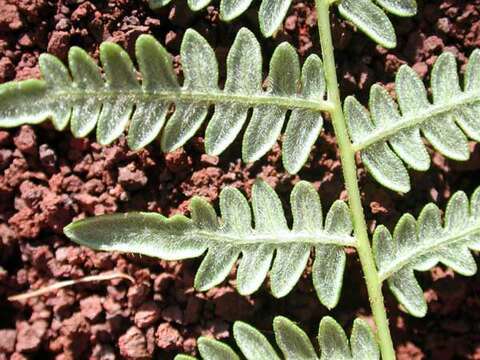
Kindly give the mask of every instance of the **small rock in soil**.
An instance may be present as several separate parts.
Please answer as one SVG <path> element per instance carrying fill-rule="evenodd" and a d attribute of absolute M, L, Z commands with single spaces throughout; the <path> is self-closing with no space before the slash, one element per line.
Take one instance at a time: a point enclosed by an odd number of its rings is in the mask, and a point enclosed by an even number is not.
<path fill-rule="evenodd" d="M 159 306 L 154 302 L 147 302 L 149 303 L 142 304 L 137 310 L 135 314 L 134 321 L 136 325 L 140 328 L 146 328 L 155 324 L 155 323 L 160 317 L 161 312 Z"/>
<path fill-rule="evenodd" d="M 0 31 L 16 30 L 20 29 L 23 25 L 21 18 L 16 5 L 12 4 L 9 4 L 7 0 L 0 0 Z"/>
<path fill-rule="evenodd" d="M 149 292 L 149 287 L 143 284 L 139 284 L 141 285 L 137 285 L 131 286 L 128 290 L 127 296 L 128 298 L 129 306 L 134 307 L 136 307 L 142 304 L 145 300 Z"/>
<path fill-rule="evenodd" d="M 163 272 L 155 278 L 154 283 L 154 288 L 155 292 L 164 292 L 175 280 L 175 276 L 172 274 L 167 272 Z"/>
<path fill-rule="evenodd" d="M 17 335 L 16 352 L 32 352 L 36 351 L 39 347 L 41 343 L 42 339 L 46 332 L 48 325 L 46 321 L 41 320 L 30 324 L 26 322 L 20 322 L 17 326 Z"/>
<path fill-rule="evenodd" d="M 15 329 L 1 329 L 0 332 L 0 353 L 1 353 L 9 354 L 15 351 L 15 343 L 17 335 Z"/>
<path fill-rule="evenodd" d="M 135 359 L 141 359 L 148 358 L 152 355 L 147 351 L 147 344 L 146 339 L 141 330 L 134 326 L 131 326 L 126 333 L 119 338 L 118 345 L 120 350 L 120 354 L 125 357 Z"/>
<path fill-rule="evenodd" d="M 103 312 L 102 301 L 100 297 L 95 295 L 88 297 L 80 301 L 80 307 L 82 315 L 86 318 L 92 321 L 98 320 L 98 319 Z"/>
<path fill-rule="evenodd" d="M 0 82 L 5 82 L 10 80 L 14 78 L 15 72 L 15 67 L 12 62 L 8 57 L 2 57 L 0 60 Z"/>
<path fill-rule="evenodd" d="M 182 342 L 182 337 L 178 330 L 176 329 L 168 323 L 161 323 L 157 329 L 156 334 L 156 343 L 159 348 L 166 350 L 172 350 L 176 349 L 180 347 Z"/>
<path fill-rule="evenodd" d="M 177 173 L 182 172 L 187 170 L 191 167 L 192 163 L 192 159 L 188 156 L 184 149 L 181 148 L 166 154 L 165 157 L 166 167 L 173 173 Z"/>
<path fill-rule="evenodd" d="M 11 139 L 10 133 L 6 131 L 0 131 L 0 146 L 6 146 L 10 143 Z"/>
<path fill-rule="evenodd" d="M 116 358 L 115 351 L 113 347 L 107 344 L 97 344 L 94 348 L 92 354 L 92 358 L 90 359 L 101 360 L 115 360 Z"/>
<path fill-rule="evenodd" d="M 39 148 L 39 158 L 43 166 L 48 170 L 53 170 L 55 166 L 57 161 L 57 157 L 55 152 L 54 150 L 50 148 L 48 144 L 41 144 Z"/>
<path fill-rule="evenodd" d="M 37 144 L 37 139 L 35 134 L 33 130 L 30 126 L 25 125 L 20 128 L 18 134 L 14 138 L 14 144 L 22 153 L 32 155 L 36 154 Z"/>
<path fill-rule="evenodd" d="M 8 167 L 12 159 L 13 152 L 11 150 L 7 149 L 0 149 L 0 170 L 5 168 Z"/>
<path fill-rule="evenodd" d="M 70 41 L 70 34 L 65 31 L 54 31 L 51 35 L 47 47 L 47 51 L 52 54 L 63 60 L 65 60 L 67 57 Z"/>
<path fill-rule="evenodd" d="M 118 182 L 127 190 L 136 190 L 140 189 L 146 185 L 148 181 L 148 179 L 143 171 L 139 169 L 138 170 L 133 162 L 124 167 L 120 167 L 119 170 Z"/>

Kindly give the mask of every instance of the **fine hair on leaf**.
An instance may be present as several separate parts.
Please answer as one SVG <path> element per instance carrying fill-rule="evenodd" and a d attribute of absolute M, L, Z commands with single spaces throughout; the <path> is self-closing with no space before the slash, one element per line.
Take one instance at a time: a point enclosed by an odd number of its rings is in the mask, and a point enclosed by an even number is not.
<path fill-rule="evenodd" d="M 46 53 L 40 56 L 40 67 L 43 79 L 0 84 L 0 127 L 12 127 L 24 124 L 36 124 L 50 118 L 56 128 L 63 131 L 69 123 L 74 137 L 85 137 L 96 127 L 97 142 L 104 145 L 110 144 L 128 129 L 128 145 L 135 150 L 144 147 L 156 139 L 161 132 L 161 147 L 166 152 L 173 151 L 184 145 L 197 131 L 206 120 L 211 105 L 216 109 L 208 122 L 205 137 L 206 153 L 219 156 L 235 139 L 248 122 L 243 140 L 242 153 L 245 162 L 254 162 L 266 154 L 276 142 L 285 123 L 287 123 L 283 141 L 283 160 L 286 170 L 294 174 L 302 168 L 322 128 L 323 122 L 322 112 L 330 109 L 325 99 L 325 84 L 322 62 L 317 55 L 308 56 L 301 69 L 296 50 L 287 43 L 279 44 L 271 58 L 267 89 L 262 89 L 262 57 L 259 43 L 249 30 L 242 28 L 238 33 L 230 49 L 227 60 L 227 77 L 223 90 L 218 87 L 218 65 L 214 51 L 205 39 L 193 29 L 186 30 L 180 52 L 184 78 L 183 87 L 179 84 L 174 71 L 170 54 L 151 35 L 142 35 L 137 39 L 135 50 L 142 81 L 138 82 L 136 69 L 125 51 L 115 43 L 105 42 L 100 46 L 100 58 L 105 75 L 85 51 L 77 47 L 70 48 L 68 59 L 69 69 L 57 58 Z"/>
<path fill-rule="evenodd" d="M 333 318 L 326 316 L 321 320 L 318 333 L 318 346 L 320 350 L 320 357 L 316 352 L 315 347 L 304 331 L 297 325 L 286 317 L 278 316 L 273 320 L 273 326 L 276 345 L 280 351 L 275 350 L 264 334 L 250 325 L 240 321 L 234 322 L 233 333 L 236 344 L 240 351 L 238 352 L 231 347 L 217 340 L 205 337 L 198 338 L 198 348 L 201 358 L 207 360 L 213 359 L 217 360 L 234 359 L 258 360 L 262 359 L 275 360 L 283 359 L 288 360 L 379 360 L 380 356 L 378 346 L 371 328 L 364 320 L 358 318 L 354 320 L 350 341 L 343 329 Z M 197 358 L 183 355 L 177 355 L 174 360 L 192 360 Z"/>
<path fill-rule="evenodd" d="M 338 201 L 333 204 L 323 221 L 320 199 L 314 187 L 309 182 L 298 182 L 291 193 L 291 205 L 294 225 L 289 230 L 280 200 L 274 190 L 262 180 L 257 180 L 252 189 L 252 211 L 244 196 L 235 188 L 225 188 L 220 195 L 221 218 L 217 217 L 214 208 L 202 198 L 193 198 L 190 205 L 191 220 L 178 214 L 168 219 L 159 214 L 147 213 L 132 213 L 101 216 L 75 222 L 65 228 L 65 234 L 77 243 L 101 250 L 137 253 L 169 260 L 176 260 L 198 257 L 207 252 L 195 276 L 195 287 L 202 291 L 218 285 L 227 277 L 236 261 L 240 258 L 237 273 L 237 289 L 243 295 L 253 294 L 260 287 L 269 272 L 272 295 L 282 297 L 288 294 L 298 281 L 306 266 L 312 249 L 316 252 L 312 270 L 313 283 L 320 301 L 328 308 L 333 308 L 339 300 L 346 260 L 344 246 L 356 246 L 352 234 L 352 225 L 348 208 L 344 202 Z"/>
<path fill-rule="evenodd" d="M 340 15 L 349 21 L 374 41 L 387 48 L 394 48 L 396 45 L 396 37 L 394 28 L 387 14 L 391 14 L 401 17 L 409 17 L 414 16 L 417 12 L 417 5 L 416 0 L 339 0 L 331 2 L 338 6 Z M 261 0 L 258 15 L 260 30 L 264 36 L 268 37 L 274 35 L 281 25 L 293 0 Z M 254 0 L 220 0 L 220 18 L 225 21 L 231 21 L 245 12 Z M 208 6 L 213 1 L 209 0 L 180 0 L 186 1 L 191 10 L 198 11 Z M 171 3 L 171 0 L 149 0 L 149 6 L 153 9 L 158 9 Z"/>
<path fill-rule="evenodd" d="M 451 195 L 444 213 L 434 204 L 427 204 L 417 217 L 404 213 L 392 231 L 372 218 L 365 200 L 360 162 L 380 185 L 403 195 L 412 189 L 409 170 L 428 171 L 433 151 L 455 161 L 468 161 L 472 147 L 470 141 L 480 141 L 480 50 L 473 50 L 462 69 L 451 51 L 436 56 L 436 49 L 429 49 L 430 89 L 411 66 L 401 65 L 395 77 L 395 94 L 379 84 L 372 85 L 367 107 L 353 96 L 342 97 L 340 66 L 336 61 L 338 31 L 331 24 L 338 14 L 378 44 L 371 64 L 361 56 L 362 67 L 377 68 L 378 59 L 398 43 L 391 17 L 413 17 L 417 12 L 416 0 L 316 0 L 304 23 L 294 31 L 278 32 L 290 8 L 296 15 L 305 4 L 286 0 L 224 0 L 148 0 L 152 9 L 183 5 L 196 12 L 218 4 L 220 20 L 231 22 L 257 5 L 258 27 L 254 20 L 252 30 L 234 28 L 231 44 L 211 44 L 195 29 L 184 29 L 177 62 L 152 35 L 139 35 L 134 44 L 134 59 L 116 43 L 106 41 L 98 45 L 99 63 L 78 46 L 69 48 L 66 64 L 50 53 L 39 56 L 40 78 L 0 84 L 0 128 L 10 128 L 50 121 L 57 131 L 69 130 L 77 139 L 95 134 L 99 145 L 108 146 L 125 134 L 129 148 L 135 151 L 152 144 L 167 153 L 179 149 L 204 128 L 203 139 L 195 139 L 195 147 L 211 155 L 222 155 L 229 146 L 240 149 L 234 158 L 222 160 L 217 167 L 225 176 L 209 180 L 214 189 L 221 188 L 218 203 L 194 196 L 186 215 L 165 216 L 155 212 L 133 212 L 110 214 L 83 219 L 83 204 L 72 206 L 78 219 L 64 228 L 65 235 L 78 244 L 98 250 L 139 254 L 169 261 L 200 258 L 193 283 L 181 287 L 203 299 L 215 297 L 194 293 L 233 283 L 241 296 L 261 296 L 267 290 L 276 298 L 291 296 L 280 303 L 284 312 L 303 306 L 302 296 L 315 293 L 320 303 L 330 310 L 339 304 L 348 254 L 360 263 L 371 312 L 361 310 L 363 320 L 348 313 L 338 317 L 351 333 L 350 338 L 337 321 L 327 315 L 320 320 L 316 341 L 302 329 L 302 325 L 266 310 L 269 322 L 273 317 L 273 331 L 263 332 L 242 321 L 233 322 L 232 339 L 225 343 L 202 335 L 191 352 L 206 360 L 380 360 L 393 360 L 397 357 L 383 292 L 388 287 L 403 309 L 414 317 L 425 317 L 428 307 L 417 273 L 441 264 L 463 276 L 476 275 L 477 265 L 472 252 L 480 251 L 480 187 L 469 198 L 462 190 Z M 192 158 L 192 167 L 173 179 L 168 157 L 151 157 L 167 170 L 156 189 L 173 192 L 147 208 L 183 209 L 186 182 L 196 195 L 205 188 L 194 181 L 199 166 L 207 162 L 198 154 L 186 154 Z M 317 19 L 318 43 L 308 48 L 321 50 L 321 57 L 313 52 L 303 57 L 306 46 L 295 47 L 281 38 L 298 38 L 298 44 L 310 37 L 310 16 Z M 205 306 L 207 317 L 201 326 L 179 322 L 184 340 L 190 326 L 198 334 L 219 334 L 202 326 L 210 326 L 212 309 Z M 276 143 L 280 141 L 283 166 L 289 174 L 299 174 L 310 158 L 315 159 L 300 175 L 317 179 L 310 183 L 281 172 L 277 167 Z M 268 60 L 263 58 L 262 46 L 252 31 L 277 38 Z M 52 289 L 78 283 L 77 278 L 22 295 L 18 299 L 41 295 Z M 84 178 L 68 160 L 61 164 L 61 176 L 76 172 L 79 181 L 91 180 L 90 171 Z M 342 195 L 327 209 L 323 208 L 318 190 Z M 214 40 L 226 24 L 205 29 L 202 18 L 197 27 Z M 313 286 L 299 286 L 299 305 L 293 290 L 304 274 L 311 275 Z M 108 185 L 123 191 L 121 178 L 110 168 Z M 40 153 L 24 155 L 27 163 L 43 163 Z M 315 146 L 326 123 L 327 144 Z M 312 149 L 321 149 L 332 144 L 333 152 L 311 155 Z M 441 178 L 444 194 L 457 185 Z M 288 201 L 284 196 L 285 184 L 293 184 Z M 175 360 L 193 360 L 194 356 L 178 354 Z M 210 21 L 217 16 L 213 6 L 207 10 Z M 275 189 L 259 177 L 266 177 L 279 185 Z M 226 53 L 225 64 L 218 64 L 217 55 Z M 26 174 L 31 173 L 12 161 L 12 165 Z M 464 177 L 460 183 L 469 185 L 474 179 Z M 250 195 L 250 203 L 240 190 L 240 186 Z M 265 162 L 250 165 L 265 156 Z M 257 325 L 265 323 L 263 319 L 254 319 Z M 13 207 L 24 206 L 23 199 Z M 285 213 L 282 199 L 290 211 Z"/>
<path fill-rule="evenodd" d="M 470 251 L 480 251 L 480 187 L 472 195 L 470 202 L 464 192 L 460 191 L 452 195 L 446 208 L 443 223 L 441 217 L 441 212 L 435 204 L 429 204 L 424 207 L 417 220 L 410 214 L 403 215 L 395 227 L 393 235 L 383 225 L 376 228 L 373 239 L 373 248 L 379 273 L 382 280 L 388 280 L 388 284 L 392 292 L 408 312 L 416 317 L 424 317 L 428 308 L 421 288 L 414 275 L 414 271 L 426 271 L 441 262 L 463 276 L 473 276 L 477 271 L 477 264 Z"/>
<path fill-rule="evenodd" d="M 469 158 L 468 138 L 480 142 L 480 50 L 475 50 L 471 55 L 466 68 L 463 87 L 460 84 L 456 61 L 453 54 L 446 52 L 439 56 L 434 65 L 431 77 L 432 103 L 428 100 L 426 88 L 414 70 L 404 64 L 398 71 L 395 82 L 399 108 L 383 87 L 375 85 L 371 88 L 369 105 L 371 114 L 353 97 L 348 97 L 345 102 L 345 114 L 355 150 L 360 151 L 363 162 L 374 178 L 383 185 L 398 192 L 408 192 L 411 187 L 407 166 L 418 171 L 426 171 L 430 166 L 430 157 L 422 140 L 421 133 L 436 150 L 449 158 L 462 162 Z"/>

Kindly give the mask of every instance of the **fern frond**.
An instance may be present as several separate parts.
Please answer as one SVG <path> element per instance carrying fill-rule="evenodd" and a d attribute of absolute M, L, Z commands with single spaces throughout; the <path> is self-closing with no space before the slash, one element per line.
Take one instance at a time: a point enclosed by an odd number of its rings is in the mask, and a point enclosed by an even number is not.
<path fill-rule="evenodd" d="M 373 246 L 380 277 L 383 281 L 388 280 L 389 287 L 402 305 L 414 316 L 421 317 L 426 314 L 427 308 L 422 289 L 415 278 L 413 270 L 426 271 L 441 262 L 462 275 L 471 276 L 477 272 L 476 262 L 469 250 L 480 251 L 480 187 L 471 196 L 470 204 L 464 192 L 458 192 L 453 195 L 448 204 L 445 213 L 445 223 L 442 227 L 441 212 L 435 204 L 428 204 L 421 212 L 417 221 L 409 214 L 404 215 L 398 222 L 392 235 L 384 226 L 379 226 L 374 233 Z"/>
<path fill-rule="evenodd" d="M 195 287 L 200 290 L 206 290 L 222 282 L 226 277 L 241 254 L 237 275 L 237 286 L 240 293 L 245 295 L 255 292 L 262 284 L 270 269 L 270 280 L 272 292 L 275 297 L 282 297 L 289 293 L 297 282 L 305 268 L 312 248 L 315 248 L 315 259 L 312 270 L 314 286 L 322 303 L 330 309 L 337 304 L 342 284 L 345 265 L 344 246 L 355 246 L 355 240 L 351 237 L 352 227 L 349 210 L 344 202 L 338 201 L 333 204 L 323 224 L 321 204 L 318 194 L 310 183 L 300 181 L 291 192 L 291 206 L 294 220 L 292 229 L 288 228 L 280 200 L 274 190 L 261 180 L 257 180 L 252 190 L 252 203 L 255 228 L 252 228 L 251 210 L 245 197 L 235 188 L 225 188 L 220 195 L 220 207 L 222 218 L 218 219 L 213 207 L 201 198 L 192 198 L 191 207 L 192 219 L 177 215 L 169 219 L 158 214 L 136 213 L 102 216 L 79 221 L 69 225 L 64 231 L 69 238 L 78 243 L 100 250 L 138 253 L 169 260 L 176 260 L 198 257 L 207 252 L 196 274 Z"/>
<path fill-rule="evenodd" d="M 403 17 L 409 17 L 415 15 L 417 11 L 417 7 L 416 0 L 376 0 L 375 2 L 371 0 L 341 0 L 339 3 L 339 12 L 345 18 L 350 21 L 374 41 L 386 48 L 392 48 L 396 47 L 396 37 L 393 25 L 385 12 L 389 12 L 395 15 Z"/>
<path fill-rule="evenodd" d="M 372 87 L 370 97 L 370 114 L 353 96 L 346 99 L 344 109 L 353 143 L 354 150 L 360 151 L 363 162 L 374 178 L 383 185 L 395 191 L 407 192 L 411 189 L 408 172 L 403 162 L 417 171 L 426 171 L 430 166 L 430 158 L 420 135 L 420 131 L 437 151 L 453 160 L 468 160 L 469 152 L 467 136 L 476 141 L 480 141 L 480 50 L 475 50 L 470 57 L 464 78 L 463 91 L 461 88 L 455 58 L 451 53 L 444 53 L 436 60 L 431 77 L 431 86 L 433 97 L 433 104 L 428 100 L 426 88 L 414 70 L 405 65 L 400 68 L 396 78 L 396 90 L 400 111 L 385 89 L 378 85 Z"/>
<path fill-rule="evenodd" d="M 246 360 L 257 360 L 261 359 L 278 360 L 282 358 L 286 360 L 369 360 L 379 359 L 379 350 L 372 331 L 366 322 L 360 319 L 354 321 L 350 342 L 342 328 L 332 317 L 324 317 L 320 324 L 318 338 L 321 353 L 319 357 L 306 333 L 292 321 L 279 315 L 274 320 L 273 325 L 276 342 L 283 356 L 280 357 L 264 335 L 252 326 L 240 321 L 235 322 L 233 330 L 235 342 Z M 236 353 L 233 349 L 219 341 L 202 337 L 198 341 L 199 354 L 205 359 L 211 360 L 240 359 L 240 355 Z M 177 355 L 174 360 L 191 360 L 196 358 L 183 355 Z"/>
<path fill-rule="evenodd" d="M 285 17 L 291 4 L 292 0 L 262 0 L 258 14 L 260 29 L 263 35 L 267 37 L 271 36 L 277 31 Z M 220 18 L 224 21 L 231 21 L 244 13 L 249 7 L 254 0 L 220 0 Z M 201 10 L 211 3 L 211 0 L 187 0 L 187 3 L 191 10 L 196 11 Z M 149 0 L 149 5 L 153 10 L 158 9 L 170 3 L 172 0 Z"/>
<path fill-rule="evenodd" d="M 374 41 L 387 48 L 392 48 L 396 46 L 396 36 L 393 26 L 386 13 L 387 12 L 402 17 L 407 17 L 415 15 L 417 11 L 417 7 L 416 0 L 339 0 L 334 3 L 338 5 L 340 14 L 345 18 L 350 21 Z M 292 0 L 262 0 L 258 15 L 260 27 L 262 34 L 267 37 L 272 36 L 280 26 L 286 15 L 291 4 Z M 253 0 L 221 0 L 220 5 L 220 18 L 225 21 L 231 21 L 246 11 L 251 4 Z M 187 0 L 187 3 L 193 11 L 201 10 L 211 3 L 211 0 Z M 168 4 L 172 0 L 149 0 L 149 4 L 152 9 L 158 9 Z"/>
<path fill-rule="evenodd" d="M 259 43 L 250 31 L 244 28 L 239 31 L 228 55 L 227 64 L 227 79 L 223 90 L 218 88 L 218 64 L 213 50 L 204 38 L 193 30 L 187 30 L 181 46 L 181 57 L 185 80 L 183 86 L 179 85 L 173 70 L 170 54 L 150 35 L 141 35 L 136 43 L 136 55 L 143 81 L 140 85 L 133 65 L 126 52 L 116 44 L 105 42 L 100 46 L 100 58 L 104 68 L 105 80 L 92 59 L 81 48 L 73 47 L 68 54 L 70 71 L 56 58 L 46 53 L 39 58 L 43 79 L 0 84 L 0 127 L 12 127 L 27 123 L 36 124 L 50 118 L 57 129 L 63 130 L 69 123 L 75 137 L 85 137 L 96 127 L 97 139 L 102 144 L 110 144 L 128 128 L 128 144 L 133 149 L 142 148 L 154 140 L 162 129 L 161 143 L 163 151 L 172 151 L 182 146 L 194 135 L 206 118 L 211 105 L 216 106 L 207 128 L 205 138 L 206 152 L 217 156 L 235 140 L 247 120 L 249 109 L 254 109 L 243 141 L 243 157 L 246 162 L 252 162 L 260 158 L 275 144 L 287 116 L 287 111 L 292 110 L 284 140 L 283 159 L 287 172 L 296 173 L 301 169 L 322 128 L 323 122 L 321 111 L 330 110 L 330 104 L 323 100 L 325 93 L 325 82 L 321 59 L 313 54 L 305 62 L 301 73 L 298 56 L 291 45 L 283 43 L 275 50 L 270 63 L 269 86 L 266 91 L 262 90 L 262 57 Z M 173 104 L 176 111 L 167 119 L 167 114 Z"/>

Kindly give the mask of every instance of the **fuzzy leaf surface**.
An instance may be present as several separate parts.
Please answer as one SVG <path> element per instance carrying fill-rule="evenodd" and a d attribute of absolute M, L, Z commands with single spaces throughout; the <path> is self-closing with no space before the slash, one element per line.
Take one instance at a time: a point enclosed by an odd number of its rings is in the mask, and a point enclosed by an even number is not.
<path fill-rule="evenodd" d="M 101 216 L 75 222 L 65 228 L 65 234 L 75 242 L 99 250 L 137 253 L 168 260 L 176 260 L 198 257 L 206 253 L 195 277 L 195 287 L 200 290 L 206 290 L 219 284 L 227 277 L 236 261 L 240 258 L 237 273 L 237 288 L 242 295 L 252 294 L 261 286 L 269 271 L 272 294 L 276 297 L 282 297 L 288 294 L 297 282 L 305 268 L 312 249 L 317 253 L 313 267 L 313 282 L 319 298 L 324 305 L 331 308 L 337 304 L 341 289 L 345 264 L 344 246 L 355 246 L 349 209 L 343 201 L 334 202 L 323 223 L 320 199 L 312 184 L 302 181 L 296 185 L 291 194 L 291 206 L 294 220 L 292 230 L 288 227 L 280 200 L 274 190 L 259 179 L 252 188 L 252 211 L 245 197 L 235 188 L 225 188 L 220 195 L 221 218 L 218 218 L 214 208 L 202 198 L 193 198 L 191 204 L 191 219 L 179 214 L 168 219 L 159 214 L 147 213 L 132 213 Z"/>
<path fill-rule="evenodd" d="M 340 14 L 346 19 L 350 21 L 369 37 L 381 45 L 388 48 L 392 48 L 396 46 L 396 37 L 393 26 L 386 13 L 390 13 L 397 16 L 404 17 L 414 16 L 417 11 L 417 7 L 416 0 L 341 0 L 333 3 L 339 7 Z M 286 16 L 292 0 L 261 0 L 258 17 L 261 32 L 266 37 L 270 37 L 281 27 L 282 23 Z M 220 0 L 220 18 L 225 21 L 231 21 L 244 13 L 252 3 L 252 0 Z M 191 10 L 196 11 L 203 9 L 213 1 L 209 0 L 186 0 Z M 169 4 L 172 0 L 149 0 L 149 4 L 152 9 L 158 9 Z"/>
<path fill-rule="evenodd" d="M 296 173 L 301 169 L 322 129 L 323 123 L 322 112 L 331 108 L 325 99 L 325 81 L 322 62 L 317 55 L 308 56 L 301 70 L 298 56 L 294 48 L 285 42 L 279 45 L 272 56 L 266 89 L 263 89 L 262 60 L 260 45 L 254 35 L 244 27 L 237 34 L 227 58 L 227 78 L 223 90 L 218 87 L 218 65 L 214 51 L 205 39 L 192 29 L 186 31 L 180 50 L 184 81 L 180 86 L 174 71 L 170 54 L 151 36 L 143 35 L 138 38 L 135 49 L 141 81 L 137 78 L 137 71 L 127 53 L 116 44 L 105 42 L 100 46 L 100 57 L 105 76 L 90 56 L 79 47 L 72 47 L 68 57 L 69 69 L 53 55 L 44 54 L 39 58 L 43 80 L 30 80 L 0 84 L 0 127 L 13 127 L 23 124 L 36 124 L 50 118 L 57 129 L 62 130 L 69 124 L 74 137 L 85 137 L 96 128 L 97 140 L 104 145 L 110 144 L 128 130 L 128 145 L 135 150 L 142 148 L 153 142 L 160 135 L 162 149 L 166 152 L 173 151 L 184 145 L 206 121 L 205 148 L 210 155 L 219 155 L 238 137 L 244 126 L 248 124 L 243 140 L 243 155 L 246 162 L 256 161 L 267 153 L 278 139 L 285 122 L 287 129 L 284 136 L 283 160 L 288 173 Z M 208 120 L 210 107 L 214 107 L 213 115 Z"/>
<path fill-rule="evenodd" d="M 398 99 L 398 106 L 383 87 L 375 84 L 371 89 L 369 105 L 370 113 L 353 97 L 348 97 L 345 102 L 344 109 L 354 150 L 360 151 L 362 160 L 374 178 L 383 185 L 395 191 L 403 193 L 410 191 L 410 182 L 407 166 L 419 171 L 426 171 L 430 166 L 430 158 L 422 139 L 422 135 L 430 142 L 435 149 L 447 157 L 459 161 L 463 161 L 469 158 L 468 138 L 480 142 L 480 50 L 475 50 L 470 57 L 464 77 L 464 84 L 461 88 L 454 54 L 448 53 L 441 54 L 435 63 L 431 76 L 432 102 L 428 98 L 426 88 L 414 70 L 405 65 L 400 68 L 396 78 L 396 91 Z"/>
<path fill-rule="evenodd" d="M 332 317 L 324 317 L 321 321 L 319 329 L 318 338 L 321 356 L 318 356 L 307 334 L 292 321 L 279 315 L 274 320 L 273 326 L 276 343 L 283 356 L 279 356 L 267 339 L 260 331 L 249 325 L 239 321 L 235 322 L 233 332 L 236 343 L 245 359 L 250 360 L 257 360 L 261 359 L 278 360 L 282 359 L 291 360 L 380 360 L 379 350 L 373 332 L 365 321 L 357 318 L 354 322 L 350 342 L 342 328 Z M 237 359 L 235 353 L 231 348 L 216 340 L 199 338 L 199 352 L 203 359 Z M 178 355 L 174 360 L 183 360 L 183 355 Z M 209 344 L 208 353 L 205 349 L 205 343 Z"/>
<path fill-rule="evenodd" d="M 473 276 L 478 269 L 470 250 L 480 251 L 480 187 L 472 196 L 470 202 L 464 192 L 458 192 L 453 195 L 447 205 L 444 222 L 442 223 L 441 212 L 435 204 L 429 204 L 422 209 L 417 221 L 411 214 L 406 214 L 399 220 L 392 235 L 386 227 L 380 225 L 374 232 L 373 247 L 380 278 L 387 281 L 392 292 L 409 313 L 418 317 L 423 317 L 427 310 L 427 305 L 423 295 L 423 291 L 415 277 L 414 271 L 426 271 L 440 262 L 451 268 L 458 273 L 465 276 Z"/>

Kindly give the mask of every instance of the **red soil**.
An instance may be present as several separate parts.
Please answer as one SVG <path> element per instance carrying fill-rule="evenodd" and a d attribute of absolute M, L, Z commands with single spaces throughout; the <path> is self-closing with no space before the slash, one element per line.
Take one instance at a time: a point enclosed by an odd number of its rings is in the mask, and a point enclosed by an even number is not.
<path fill-rule="evenodd" d="M 317 300 L 307 271 L 290 295 L 278 301 L 269 294 L 267 284 L 252 297 L 242 297 L 233 289 L 235 270 L 224 284 L 205 293 L 197 293 L 192 287 L 197 260 L 177 263 L 124 254 L 97 253 L 69 242 L 62 234 L 62 228 L 72 220 L 87 216 L 131 210 L 155 211 L 167 215 L 187 212 L 189 199 L 196 194 L 215 202 L 223 186 L 234 186 L 249 194 L 253 182 L 259 175 L 274 186 L 288 209 L 288 197 L 294 183 L 301 178 L 313 182 L 320 192 L 325 207 L 345 196 L 339 160 L 331 127 L 327 120 L 326 129 L 318 141 L 307 165 L 298 176 L 290 176 L 283 171 L 278 145 L 260 162 L 249 166 L 241 163 L 238 141 L 219 158 L 204 155 L 202 131 L 181 150 L 164 156 L 156 143 L 137 153 L 129 151 L 123 138 L 110 147 L 101 147 L 91 139 L 75 140 L 68 132 L 58 133 L 48 124 L 0 132 L 0 266 L 0 359 L 52 358 L 59 359 L 170 358 L 177 352 L 195 353 L 196 338 L 201 335 L 212 335 L 219 339 L 228 339 L 233 320 L 247 320 L 270 335 L 272 317 L 283 314 L 298 322 L 314 338 L 321 317 L 330 314 L 348 329 L 356 315 L 369 318 L 369 305 L 357 257 L 350 253 L 341 302 L 336 309 L 329 313 Z M 192 14 L 181 0 L 155 14 L 142 2 L 121 0 L 91 2 L 32 0 L 0 1 L 0 82 L 39 76 L 37 61 L 40 52 L 48 51 L 65 60 L 69 46 L 80 45 L 97 58 L 100 41 L 109 40 L 121 44 L 133 55 L 133 43 L 141 33 L 151 33 L 177 55 L 184 30 L 193 26 L 214 45 L 221 65 L 235 34 L 242 25 L 258 31 L 255 10 L 251 10 L 232 24 L 220 23 L 216 6 Z M 409 63 L 427 80 L 432 63 L 442 51 L 453 51 L 463 65 L 473 48 L 480 47 L 480 1 L 421 1 L 419 16 L 395 21 L 399 37 L 399 47 L 391 52 L 377 47 L 342 21 L 335 19 L 335 41 L 343 95 L 354 94 L 366 104 L 369 86 L 380 81 L 391 89 L 395 72 L 402 63 Z M 399 359 L 480 359 L 480 319 L 479 276 L 464 278 L 442 267 L 436 267 L 430 273 L 418 274 L 429 303 L 428 316 L 418 320 L 401 312 L 397 303 L 385 288 L 392 329 Z M 451 162 L 431 150 L 434 165 L 427 173 L 413 173 L 413 191 L 402 197 L 381 187 L 360 169 L 359 173 L 368 222 L 371 228 L 380 223 L 392 226 L 407 210 L 417 216 L 423 204 L 434 200 L 442 207 L 454 191 L 461 189 L 470 194 L 475 187 L 480 165 L 480 148 L 472 143 L 472 158 L 466 163 Z M 293 42 L 302 57 L 318 51 L 315 14 L 311 2 L 295 1 L 282 31 L 273 39 L 262 40 L 267 59 L 275 45 L 285 40 Z M 20 303 L 8 303 L 7 296 L 62 280 L 113 270 L 126 272 L 135 278 L 135 285 L 123 280 L 79 285 Z"/>

